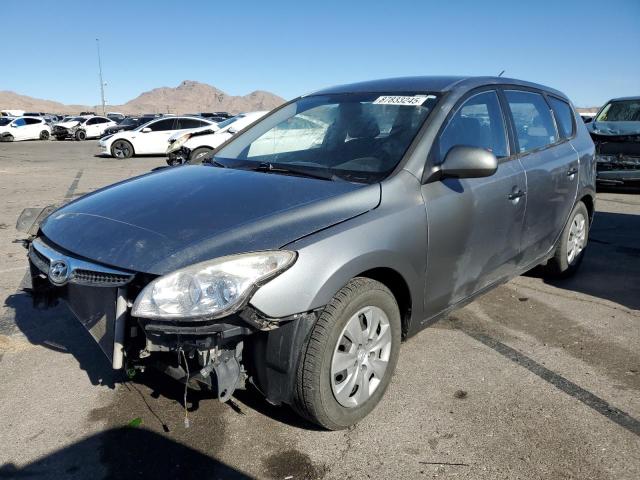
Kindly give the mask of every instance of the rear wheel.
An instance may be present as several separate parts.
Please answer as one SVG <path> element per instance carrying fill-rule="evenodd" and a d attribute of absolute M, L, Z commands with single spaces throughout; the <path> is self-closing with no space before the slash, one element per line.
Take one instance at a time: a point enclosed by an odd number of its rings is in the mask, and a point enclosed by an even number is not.
<path fill-rule="evenodd" d="M 191 154 L 188 162 L 186 163 L 193 164 L 201 164 L 203 160 L 206 155 L 212 152 L 212 149 L 205 147 L 199 147 L 201 148 L 196 148 Z"/>
<path fill-rule="evenodd" d="M 568 222 L 563 231 L 555 253 L 544 268 L 544 275 L 549 277 L 564 278 L 571 276 L 577 271 L 583 259 L 588 240 L 589 230 L 589 214 L 584 202 L 579 202 L 572 211 Z"/>
<path fill-rule="evenodd" d="M 44 131 L 41 131 L 39 136 L 40 140 L 48 140 L 50 136 L 50 133 L 46 130 L 42 130 Z"/>
<path fill-rule="evenodd" d="M 134 155 L 134 150 L 132 144 L 125 140 L 117 140 L 112 143 L 111 149 L 111 153 L 113 157 L 120 159 L 125 159 L 129 158 Z"/>
<path fill-rule="evenodd" d="M 86 132 L 83 130 L 77 130 L 75 134 L 75 139 L 79 141 L 83 141 L 86 140 L 87 136 Z"/>
<path fill-rule="evenodd" d="M 297 373 L 293 407 L 304 417 L 330 430 L 344 429 L 357 423 L 373 410 L 382 397 L 389 383 L 397 362 L 401 335 L 401 324 L 399 308 L 393 294 L 382 283 L 366 278 L 357 277 L 340 290 L 327 306 L 314 326 L 303 351 Z"/>

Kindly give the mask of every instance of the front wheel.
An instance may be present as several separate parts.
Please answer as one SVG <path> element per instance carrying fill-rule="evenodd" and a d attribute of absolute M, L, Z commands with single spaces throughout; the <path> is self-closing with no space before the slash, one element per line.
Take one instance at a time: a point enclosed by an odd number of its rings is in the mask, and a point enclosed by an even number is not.
<path fill-rule="evenodd" d="M 41 131 L 39 136 L 40 140 L 48 140 L 50 136 L 49 132 L 46 130 L 42 130 L 44 131 Z"/>
<path fill-rule="evenodd" d="M 199 147 L 194 150 L 191 154 L 189 160 L 185 163 L 192 164 L 201 164 L 206 155 L 212 152 L 211 148 L 203 147 Z"/>
<path fill-rule="evenodd" d="M 125 140 L 116 140 L 111 147 L 111 153 L 113 157 L 120 159 L 125 159 L 129 158 L 133 155 L 134 151 L 133 147 L 131 143 Z"/>
<path fill-rule="evenodd" d="M 389 383 L 397 362 L 401 336 L 401 322 L 399 309 L 396 300 L 390 290 L 382 284 L 372 279 L 356 277 L 340 290 L 326 307 L 315 324 L 302 352 L 296 378 L 293 407 L 300 414 L 311 421 L 331 430 L 343 429 L 354 425 L 372 411 L 381 399 Z"/>
<path fill-rule="evenodd" d="M 75 139 L 79 141 L 83 141 L 86 140 L 87 136 L 86 132 L 83 130 L 78 130 L 75 134 Z"/>
<path fill-rule="evenodd" d="M 544 275 L 548 277 L 563 278 L 569 277 L 575 273 L 579 267 L 583 259 L 588 240 L 589 232 L 589 216 L 587 208 L 583 202 L 579 202 L 575 206 L 563 231 L 554 255 L 548 262 L 544 269 Z"/>

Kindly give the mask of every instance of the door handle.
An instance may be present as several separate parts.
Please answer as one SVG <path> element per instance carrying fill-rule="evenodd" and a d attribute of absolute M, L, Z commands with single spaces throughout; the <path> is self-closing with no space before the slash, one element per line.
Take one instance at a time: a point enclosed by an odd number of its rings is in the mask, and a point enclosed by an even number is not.
<path fill-rule="evenodd" d="M 578 168 L 577 167 L 573 167 L 567 171 L 567 176 L 571 176 L 576 174 L 578 172 Z"/>
<path fill-rule="evenodd" d="M 519 191 L 513 192 L 511 193 L 507 196 L 509 200 L 516 200 L 526 195 L 526 192 L 521 190 L 517 190 Z"/>

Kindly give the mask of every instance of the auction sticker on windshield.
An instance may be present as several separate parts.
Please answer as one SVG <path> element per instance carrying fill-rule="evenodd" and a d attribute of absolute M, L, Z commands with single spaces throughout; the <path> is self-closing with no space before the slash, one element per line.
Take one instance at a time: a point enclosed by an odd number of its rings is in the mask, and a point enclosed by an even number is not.
<path fill-rule="evenodd" d="M 418 106 L 423 104 L 427 100 L 431 98 L 436 98 L 432 95 L 416 95 L 414 96 L 381 96 L 376 99 L 372 104 L 383 105 L 391 105 L 414 106 Z"/>

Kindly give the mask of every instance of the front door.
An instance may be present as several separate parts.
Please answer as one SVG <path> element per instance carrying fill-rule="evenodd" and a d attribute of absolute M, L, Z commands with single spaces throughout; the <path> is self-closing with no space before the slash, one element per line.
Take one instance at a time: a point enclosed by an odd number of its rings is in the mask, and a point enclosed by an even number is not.
<path fill-rule="evenodd" d="M 138 131 L 135 135 L 136 142 L 134 146 L 137 154 L 162 154 L 166 152 L 168 144 L 168 138 L 176 132 L 175 128 L 176 118 L 167 118 L 145 125 L 152 131 L 146 132 Z"/>
<path fill-rule="evenodd" d="M 430 155 L 434 162 L 445 161 L 446 153 L 456 145 L 481 147 L 491 151 L 498 157 L 499 165 L 495 175 L 483 178 L 459 179 L 450 178 L 423 185 L 422 192 L 427 212 L 428 228 L 427 272 L 425 290 L 425 306 L 428 319 L 513 272 L 518 262 L 525 211 L 526 199 L 522 194 L 526 186 L 526 179 L 522 165 L 516 156 L 511 155 L 505 124 L 505 118 L 497 94 L 493 89 L 474 94 L 463 102 L 441 132 Z"/>
<path fill-rule="evenodd" d="M 525 218 L 522 242 L 523 253 L 522 264 L 526 266 L 538 260 L 553 248 L 562 231 L 574 204 L 578 185 L 578 168 L 579 156 L 567 138 L 571 136 L 564 128 L 558 129 L 552 111 L 544 96 L 538 92 L 514 90 L 505 90 L 505 95 L 513 121 L 520 158 L 527 176 L 527 210 Z"/>

